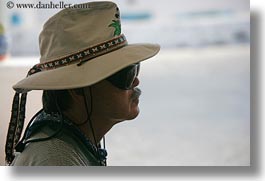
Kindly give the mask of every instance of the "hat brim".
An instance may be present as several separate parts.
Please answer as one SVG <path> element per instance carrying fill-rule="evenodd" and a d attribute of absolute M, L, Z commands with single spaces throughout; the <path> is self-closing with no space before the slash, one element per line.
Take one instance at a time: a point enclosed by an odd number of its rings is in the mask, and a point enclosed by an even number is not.
<path fill-rule="evenodd" d="M 160 49 L 160 46 L 156 44 L 131 44 L 124 47 L 109 53 L 102 55 L 91 60 L 86 62 L 80 66 L 77 66 L 77 64 L 73 64 L 61 67 L 56 69 L 39 72 L 25 78 L 17 83 L 12 87 L 18 92 L 26 92 L 32 90 L 55 90 L 70 89 L 84 87 L 92 85 L 102 80 L 124 68 L 132 64 L 140 62 L 152 57 L 158 53 Z"/>

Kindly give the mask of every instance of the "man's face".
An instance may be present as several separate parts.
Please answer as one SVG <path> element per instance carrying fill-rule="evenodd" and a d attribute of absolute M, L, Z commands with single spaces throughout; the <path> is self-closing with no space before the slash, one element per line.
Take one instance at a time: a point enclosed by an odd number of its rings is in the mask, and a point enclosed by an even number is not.
<path fill-rule="evenodd" d="M 138 107 L 140 91 L 138 88 L 136 88 L 139 84 L 139 79 L 136 77 L 133 83 L 132 89 L 127 90 L 123 90 L 118 88 L 113 85 L 108 81 L 104 80 L 92 86 L 92 90 L 93 108 L 92 116 L 93 116 L 112 119 L 116 122 L 119 122 L 125 120 L 130 120 L 136 118 L 139 113 L 139 107 Z"/>

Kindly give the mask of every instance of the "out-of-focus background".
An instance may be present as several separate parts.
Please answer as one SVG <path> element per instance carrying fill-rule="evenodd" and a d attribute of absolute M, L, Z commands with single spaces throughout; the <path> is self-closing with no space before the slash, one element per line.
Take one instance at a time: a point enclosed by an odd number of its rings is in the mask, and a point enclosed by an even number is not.
<path fill-rule="evenodd" d="M 134 120 L 125 122 L 115 126 L 106 136 L 108 154 L 108 165 L 146 165 L 211 166 L 221 165 L 228 166 L 239 165 L 243 166 L 250 165 L 250 21 L 249 0 L 158 0 L 154 1 L 142 0 L 115 0 L 120 7 L 122 22 L 122 30 L 130 43 L 143 42 L 159 43 L 162 47 L 160 53 L 149 61 L 142 63 L 140 78 L 140 87 L 143 92 L 140 101 L 141 114 Z M 60 9 L 43 9 L 17 8 L 16 3 L 26 4 L 35 3 L 51 3 L 47 0 L 34 1 L 30 0 L 13 0 L 14 8 L 7 8 L 8 0 L 0 1 L 0 82 L 1 86 L 0 101 L 1 120 L 0 125 L 0 165 L 4 165 L 4 152 L 5 138 L 10 117 L 10 113 L 13 94 L 12 85 L 24 77 L 30 67 L 37 63 L 39 58 L 38 41 L 38 35 L 42 28 L 43 23 Z M 41 91 L 33 91 L 28 94 L 26 121 L 28 121 L 41 106 Z M 87 2 L 83 0 L 64 0 L 65 3 Z"/>

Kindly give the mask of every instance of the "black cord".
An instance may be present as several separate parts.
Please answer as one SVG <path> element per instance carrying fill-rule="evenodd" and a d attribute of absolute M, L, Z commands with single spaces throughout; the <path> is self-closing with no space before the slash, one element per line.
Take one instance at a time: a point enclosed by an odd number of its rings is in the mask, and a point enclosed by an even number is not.
<path fill-rule="evenodd" d="M 25 141 L 24 144 L 25 145 L 29 143 L 36 142 L 45 141 L 50 139 L 54 137 L 61 132 L 61 131 L 63 127 L 63 122 L 61 119 L 60 123 L 60 127 L 50 136 L 42 138 L 33 139 Z"/>
<path fill-rule="evenodd" d="M 105 137 L 104 135 L 103 138 L 103 148 L 106 150 Z"/>
<path fill-rule="evenodd" d="M 97 147 L 96 141 L 95 134 L 92 124 L 91 117 L 93 109 L 92 110 L 93 104 L 92 106 L 93 102 L 92 97 L 92 92 L 91 87 L 89 87 L 90 97 L 90 102 L 91 106 L 90 107 L 90 111 L 88 111 L 88 106 L 87 97 L 85 92 L 85 88 L 81 89 L 83 90 L 83 93 L 85 101 L 85 105 L 88 118 L 87 118 L 89 122 L 91 129 L 93 135 L 94 143 L 96 146 Z"/>
<path fill-rule="evenodd" d="M 82 89 L 85 101 L 86 110 L 87 112 L 89 125 L 91 129 L 94 141 L 94 145 L 96 146 L 96 150 L 98 155 L 98 159 L 101 160 L 100 157 L 99 148 L 97 142 L 96 143 L 95 133 L 92 123 L 91 117 L 93 109 L 92 106 L 93 108 L 93 100 L 92 91 L 91 87 L 89 87 L 90 99 L 91 106 L 90 107 L 90 111 L 88 111 L 88 106 L 87 97 L 85 92 L 85 88 Z"/>
<path fill-rule="evenodd" d="M 34 120 L 34 119 L 44 110 L 42 109 L 40 110 L 32 117 L 27 126 L 25 130 L 25 132 L 21 140 L 24 140 L 26 137 L 26 133 L 29 128 Z"/>
<path fill-rule="evenodd" d="M 56 106 L 59 114 L 60 116 L 60 125 L 58 129 L 50 136 L 42 138 L 38 138 L 34 139 L 25 140 L 26 136 L 26 130 L 25 132 L 23 136 L 22 141 L 21 141 L 17 144 L 16 149 L 17 151 L 21 151 L 21 153 L 24 149 L 25 145 L 29 143 L 36 142 L 45 141 L 50 139 L 54 137 L 62 131 L 63 125 L 63 114 L 58 104 L 57 96 L 54 95 L 55 101 Z M 32 118 L 27 126 L 28 127 L 26 129 L 27 131 L 34 120 L 37 116 L 38 115 L 44 110 L 42 109 L 36 113 Z M 23 141 L 24 140 L 26 141 Z"/>

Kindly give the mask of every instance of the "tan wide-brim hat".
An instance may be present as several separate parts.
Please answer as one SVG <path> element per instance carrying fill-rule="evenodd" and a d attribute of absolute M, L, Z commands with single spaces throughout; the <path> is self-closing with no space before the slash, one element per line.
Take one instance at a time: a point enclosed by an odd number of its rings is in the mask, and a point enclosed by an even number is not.
<path fill-rule="evenodd" d="M 56 14 L 47 21 L 44 26 L 39 38 L 40 50 L 41 56 L 40 63 L 36 65 L 28 72 L 28 76 L 12 87 L 18 92 L 26 92 L 32 90 L 54 90 L 78 88 L 88 86 L 96 83 L 104 79 L 127 66 L 131 64 L 137 63 L 147 59 L 158 53 L 160 46 L 156 44 L 128 44 L 125 35 L 121 34 L 120 14 L 117 5 L 112 2 L 92 2 L 76 5 L 72 8 L 65 9 Z"/>

